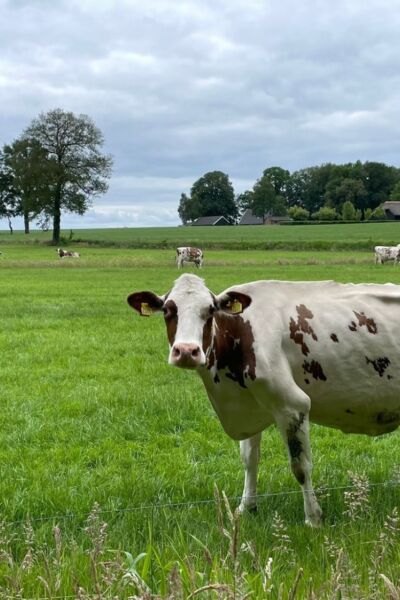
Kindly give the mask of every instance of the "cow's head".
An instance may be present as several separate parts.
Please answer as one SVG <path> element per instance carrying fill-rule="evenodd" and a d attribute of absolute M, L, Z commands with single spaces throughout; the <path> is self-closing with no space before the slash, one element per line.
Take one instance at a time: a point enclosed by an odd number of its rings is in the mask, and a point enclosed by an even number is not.
<path fill-rule="evenodd" d="M 171 291 L 163 296 L 159 296 L 149 291 L 136 292 L 129 295 L 127 301 L 141 316 L 150 316 L 158 312 L 163 312 L 167 330 L 167 334 L 170 347 L 169 363 L 184 368 L 197 368 L 206 364 L 206 355 L 212 340 L 212 325 L 214 313 L 221 312 L 234 316 L 242 313 L 251 304 L 251 298 L 243 293 L 232 291 L 216 296 L 208 289 L 202 279 L 192 274 L 185 274 L 177 279 Z"/>

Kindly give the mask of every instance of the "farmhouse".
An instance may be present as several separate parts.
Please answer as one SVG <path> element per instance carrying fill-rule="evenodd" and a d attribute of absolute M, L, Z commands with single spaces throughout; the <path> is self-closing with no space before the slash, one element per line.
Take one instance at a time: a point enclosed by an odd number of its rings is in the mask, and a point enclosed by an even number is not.
<path fill-rule="evenodd" d="M 223 226 L 230 225 L 229 221 L 224 217 L 224 216 L 221 215 L 217 216 L 206 216 L 197 218 L 192 224 L 194 226 Z"/>
<path fill-rule="evenodd" d="M 382 204 L 382 207 L 385 212 L 386 217 L 387 219 L 396 220 L 400 220 L 400 201 L 387 201 Z"/>

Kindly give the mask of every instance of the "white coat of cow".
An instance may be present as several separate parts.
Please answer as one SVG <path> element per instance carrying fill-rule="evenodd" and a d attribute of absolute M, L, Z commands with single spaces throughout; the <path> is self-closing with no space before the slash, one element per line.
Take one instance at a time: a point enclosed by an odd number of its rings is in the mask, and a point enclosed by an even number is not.
<path fill-rule="evenodd" d="M 79 258 L 80 256 L 81 255 L 77 252 L 64 250 L 58 247 L 57 252 L 60 258 Z"/>
<path fill-rule="evenodd" d="M 192 247 L 178 247 L 176 250 L 176 263 L 178 268 L 182 267 L 184 262 L 192 262 L 199 268 L 201 268 L 203 263 L 203 253 L 200 248 Z"/>
<path fill-rule="evenodd" d="M 396 246 L 374 246 L 375 256 L 375 264 L 382 264 L 388 261 L 394 260 L 394 266 L 400 262 L 400 244 Z"/>
<path fill-rule="evenodd" d="M 314 493 L 311 478 L 311 455 L 309 435 L 309 421 L 351 433 L 378 435 L 394 430 L 400 425 L 400 286 L 389 284 L 341 284 L 331 281 L 311 282 L 259 281 L 231 287 L 216 297 L 199 277 L 186 274 L 177 279 L 170 292 L 161 297 L 149 292 L 135 292 L 128 297 L 129 304 L 145 317 L 161 310 L 164 314 L 170 347 L 169 363 L 176 366 L 195 369 L 202 379 L 209 398 L 227 434 L 240 442 L 241 455 L 245 466 L 245 480 L 240 510 L 256 508 L 256 488 L 261 436 L 263 430 L 275 423 L 286 445 L 292 470 L 303 491 L 306 524 L 320 525 L 322 513 Z"/>

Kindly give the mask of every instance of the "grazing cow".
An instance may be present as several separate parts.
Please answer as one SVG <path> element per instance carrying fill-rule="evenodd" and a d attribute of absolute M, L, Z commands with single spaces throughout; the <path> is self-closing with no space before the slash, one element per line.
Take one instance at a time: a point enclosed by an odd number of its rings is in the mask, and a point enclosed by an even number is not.
<path fill-rule="evenodd" d="M 77 252 L 67 251 L 60 248 L 59 249 L 58 247 L 57 252 L 60 258 L 79 258 L 80 256 L 81 255 Z"/>
<path fill-rule="evenodd" d="M 145 317 L 161 310 L 164 314 L 170 348 L 169 363 L 182 368 L 196 369 L 202 379 L 209 398 L 227 434 L 240 442 L 241 455 L 245 466 L 245 478 L 240 510 L 256 508 L 256 484 L 262 431 L 275 422 L 286 445 L 292 470 L 303 491 L 306 524 L 320 525 L 322 513 L 312 487 L 309 421 L 339 429 L 346 433 L 378 435 L 395 430 L 400 425 L 400 286 L 389 284 L 340 284 L 332 281 L 310 282 L 258 281 L 232 287 L 216 296 L 206 286 L 202 279 L 192 274 L 185 274 L 178 278 L 170 291 L 162 297 L 147 291 L 132 293 L 128 298 L 129 305 Z"/>
<path fill-rule="evenodd" d="M 193 247 L 178 247 L 176 250 L 176 259 L 177 267 L 181 268 L 184 262 L 193 262 L 199 268 L 201 268 L 203 263 L 203 253 L 201 249 Z"/>
<path fill-rule="evenodd" d="M 382 264 L 388 261 L 394 260 L 394 266 L 400 262 L 400 243 L 396 246 L 375 246 L 374 250 L 375 252 L 375 264 Z"/>

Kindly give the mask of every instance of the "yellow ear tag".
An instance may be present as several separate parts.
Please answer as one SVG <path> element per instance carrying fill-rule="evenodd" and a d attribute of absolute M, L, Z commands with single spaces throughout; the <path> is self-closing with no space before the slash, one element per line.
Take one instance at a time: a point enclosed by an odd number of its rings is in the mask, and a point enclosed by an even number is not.
<path fill-rule="evenodd" d="M 228 305 L 229 311 L 232 314 L 236 314 L 241 313 L 243 309 L 242 304 L 239 300 L 235 299 Z"/>
<path fill-rule="evenodd" d="M 141 314 L 144 316 L 151 316 L 155 311 L 150 307 L 148 303 L 142 302 L 141 305 Z"/>

